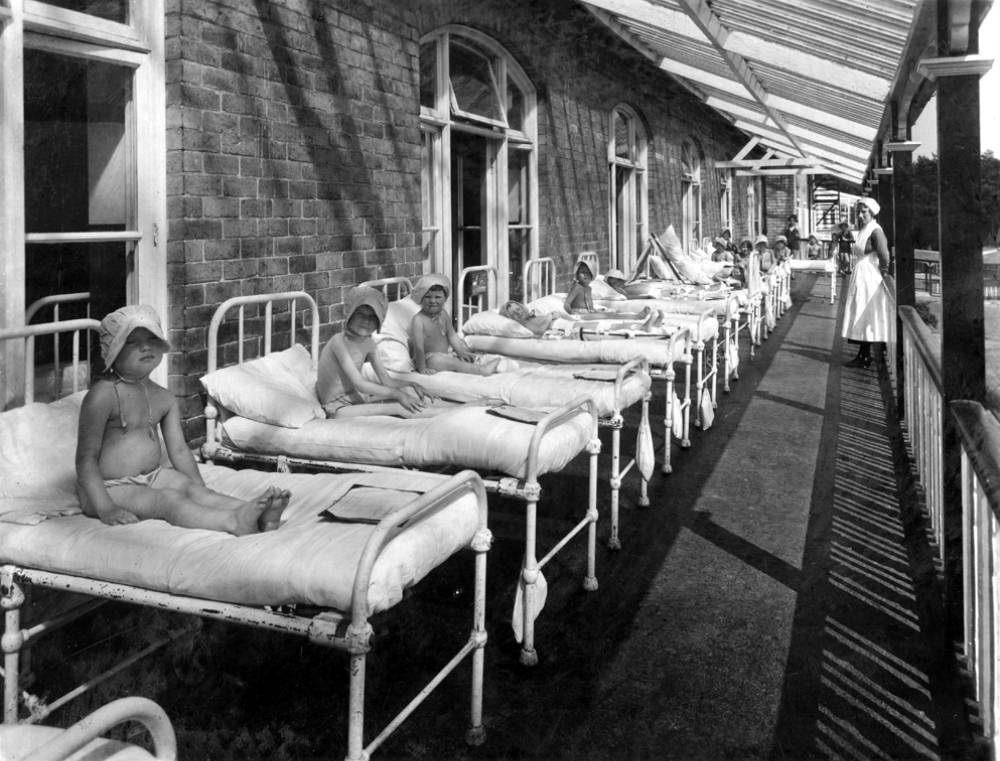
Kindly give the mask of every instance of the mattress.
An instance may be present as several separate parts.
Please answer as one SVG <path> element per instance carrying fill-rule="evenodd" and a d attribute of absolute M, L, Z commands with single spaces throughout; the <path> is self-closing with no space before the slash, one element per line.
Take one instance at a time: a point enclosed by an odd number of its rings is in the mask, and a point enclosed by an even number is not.
<path fill-rule="evenodd" d="M 372 524 L 331 520 L 320 515 L 330 507 L 377 517 L 443 482 L 444 476 L 412 472 L 353 474 L 280 474 L 207 465 L 201 468 L 208 487 L 242 498 L 255 498 L 270 484 L 293 492 L 278 530 L 241 537 L 215 531 L 179 528 L 155 519 L 124 526 L 110 526 L 80 513 L 73 494 L 75 481 L 74 452 L 81 394 L 49 405 L 33 404 L 0 414 L 0 562 L 221 602 L 252 605 L 302 603 L 345 610 L 350 608 L 355 572 L 364 544 L 374 529 Z M 478 502 L 469 494 L 454 499 L 438 512 L 418 518 L 391 539 L 374 566 L 367 598 L 372 611 L 387 609 L 402 598 L 404 590 L 471 541 L 478 527 Z M 26 505 L 33 505 L 33 520 L 24 520 Z"/>
<path fill-rule="evenodd" d="M 315 460 L 332 460 L 399 467 L 406 466 L 421 468 L 452 466 L 500 473 L 521 478 L 526 476 L 528 447 L 537 426 L 499 416 L 480 405 L 461 405 L 428 418 L 402 419 L 386 416 L 340 419 L 315 419 L 298 428 L 276 426 L 237 416 L 226 419 L 221 426 L 224 443 L 244 452 L 278 454 Z M 593 435 L 593 416 L 582 410 L 567 422 L 548 431 L 539 446 L 538 465 L 540 473 L 562 470 L 582 450 Z"/>

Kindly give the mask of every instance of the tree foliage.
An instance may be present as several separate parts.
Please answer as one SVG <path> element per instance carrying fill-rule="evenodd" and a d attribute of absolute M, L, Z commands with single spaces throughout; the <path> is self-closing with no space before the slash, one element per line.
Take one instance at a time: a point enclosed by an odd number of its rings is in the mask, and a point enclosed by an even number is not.
<path fill-rule="evenodd" d="M 939 243 L 938 203 L 937 196 L 938 156 L 930 157 L 918 157 L 914 163 L 914 218 L 913 223 L 914 243 L 916 248 L 938 249 Z M 981 182 L 982 226 L 980 237 L 983 246 L 996 246 L 1000 237 L 1000 161 L 991 150 L 981 155 Z"/>

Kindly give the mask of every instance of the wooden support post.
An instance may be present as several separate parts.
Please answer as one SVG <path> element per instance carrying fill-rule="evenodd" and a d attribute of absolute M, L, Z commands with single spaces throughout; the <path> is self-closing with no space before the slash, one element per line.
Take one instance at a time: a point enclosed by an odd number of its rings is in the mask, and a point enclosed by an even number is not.
<path fill-rule="evenodd" d="M 897 309 L 901 306 L 915 306 L 915 268 L 913 230 L 914 226 L 913 219 L 914 212 L 913 193 L 914 176 L 912 154 L 920 143 L 910 141 L 889 142 L 886 147 L 893 155 L 893 187 L 895 266 L 896 300 Z M 898 340 L 896 345 L 897 413 L 901 419 L 904 413 L 903 353 L 903 340 Z M 897 313 L 897 336 L 902 336 L 902 327 Z"/>
<path fill-rule="evenodd" d="M 985 394 L 985 361 L 983 283 L 983 261 L 980 239 L 981 209 L 978 197 L 980 192 L 980 109 L 979 80 L 993 62 L 978 56 L 955 56 L 920 61 L 920 69 L 937 79 L 937 130 L 939 154 L 938 194 L 939 212 L 942 322 L 941 329 L 941 367 L 944 399 L 942 428 L 943 434 L 944 562 L 946 602 L 950 621 L 959 625 L 962 620 L 962 521 L 961 452 L 959 437 L 947 403 L 962 399 L 982 401 Z"/>

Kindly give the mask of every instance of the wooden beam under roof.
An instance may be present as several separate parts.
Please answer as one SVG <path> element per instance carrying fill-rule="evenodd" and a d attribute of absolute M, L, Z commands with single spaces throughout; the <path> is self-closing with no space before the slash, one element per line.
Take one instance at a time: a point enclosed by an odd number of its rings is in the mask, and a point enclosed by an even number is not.
<path fill-rule="evenodd" d="M 706 0 L 678 0 L 679 4 L 694 22 L 727 63 L 737 79 L 764 109 L 770 119 L 785 134 L 801 155 L 806 155 L 797 138 L 792 134 L 780 113 L 767 103 L 768 93 L 743 56 L 727 48 L 727 42 L 729 33 L 715 14 Z"/>

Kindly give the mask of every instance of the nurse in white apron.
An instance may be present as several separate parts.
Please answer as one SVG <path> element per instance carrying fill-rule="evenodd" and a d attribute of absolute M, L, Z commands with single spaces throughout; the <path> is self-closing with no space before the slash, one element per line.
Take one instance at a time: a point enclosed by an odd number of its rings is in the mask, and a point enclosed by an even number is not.
<path fill-rule="evenodd" d="M 853 270 L 846 293 L 842 336 L 851 342 L 859 344 L 858 355 L 847 364 L 852 367 L 868 367 L 872 361 L 872 343 L 883 343 L 889 339 L 892 316 L 889 295 L 882 285 L 882 273 L 887 270 L 889 263 L 889 253 L 886 235 L 874 218 L 878 214 L 880 206 L 874 199 L 866 197 L 859 200 L 857 209 L 859 229 L 854 245 L 854 257 L 857 263 Z"/>

